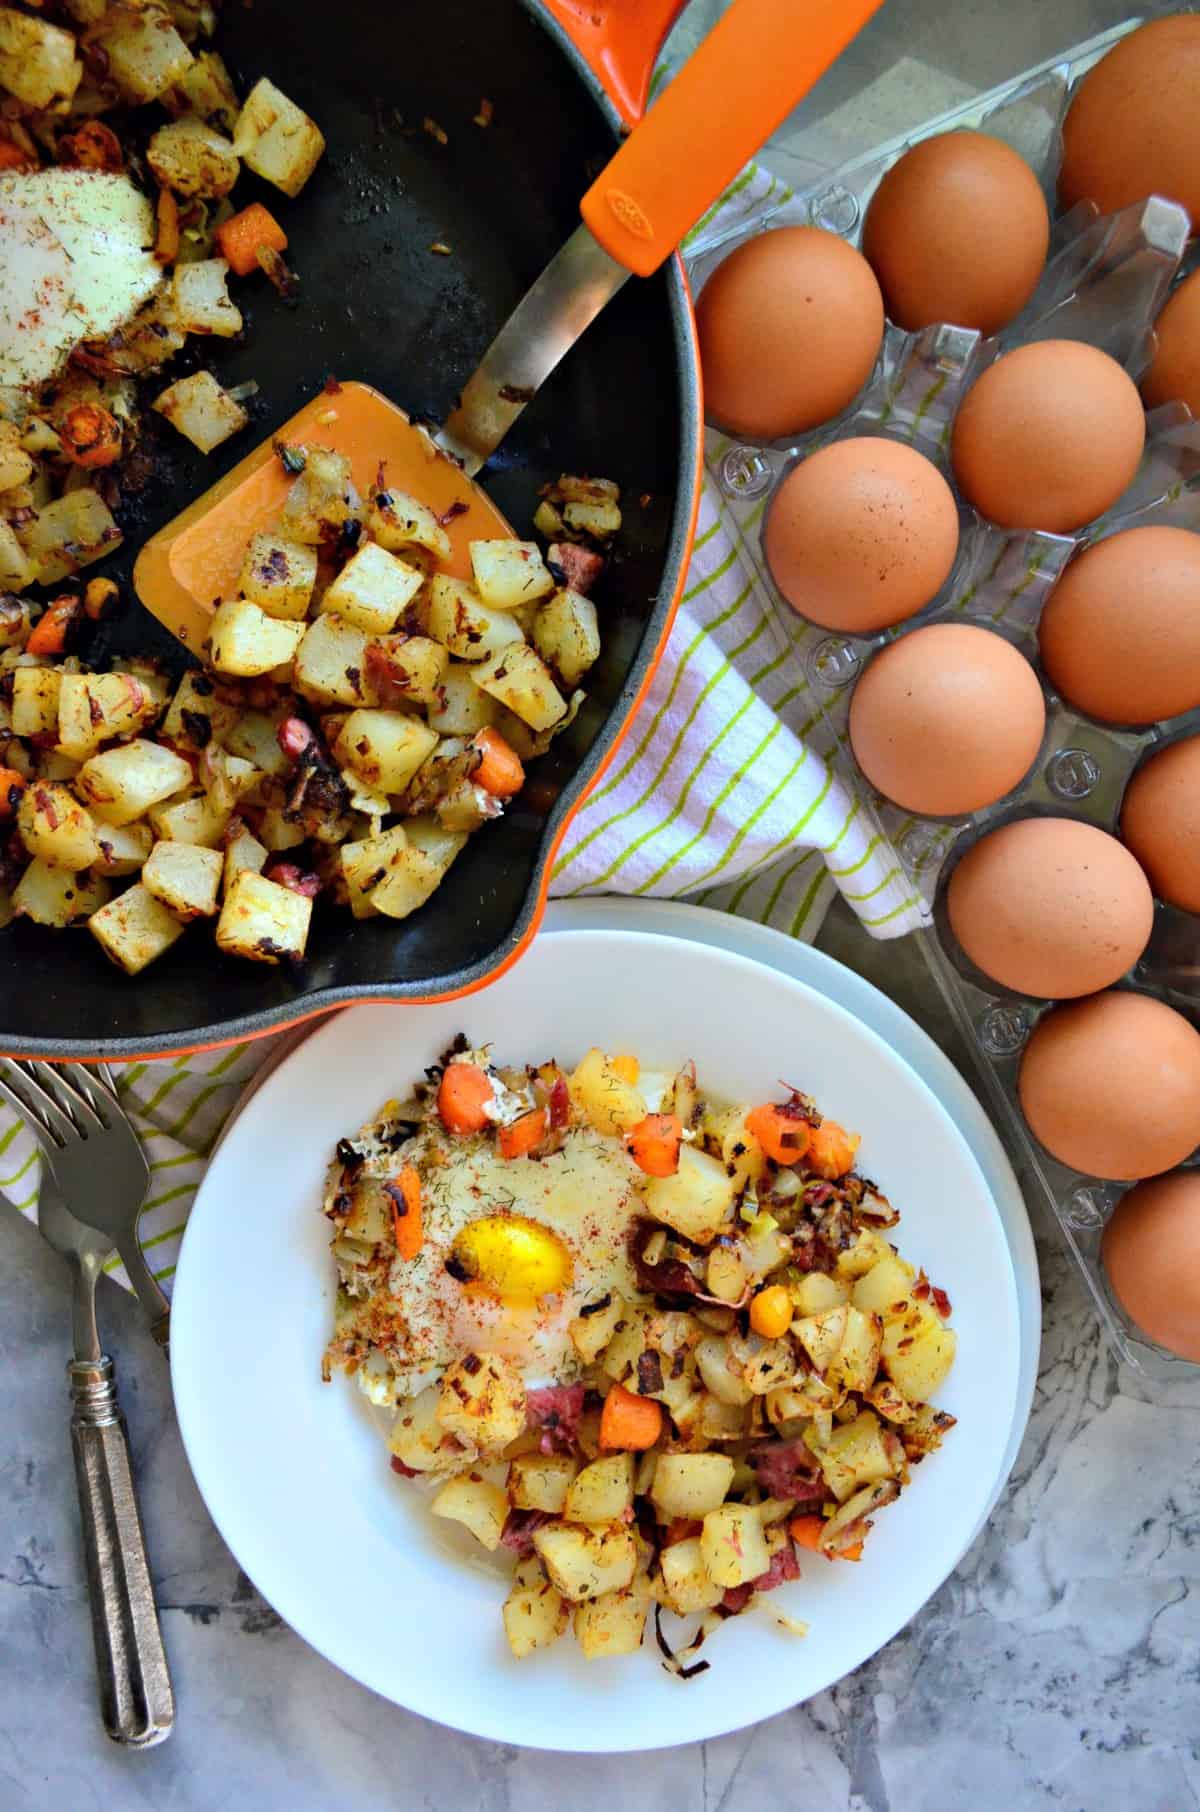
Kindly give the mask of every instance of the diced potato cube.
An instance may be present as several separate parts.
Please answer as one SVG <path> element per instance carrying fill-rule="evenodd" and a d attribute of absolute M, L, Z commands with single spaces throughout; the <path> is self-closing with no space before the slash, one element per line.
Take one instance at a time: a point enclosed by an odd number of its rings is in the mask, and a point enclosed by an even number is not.
<path fill-rule="evenodd" d="M 139 872 L 149 854 L 154 840 L 150 826 L 142 821 L 125 826 L 97 825 L 96 831 L 99 854 L 94 866 L 98 873 L 114 878 Z"/>
<path fill-rule="evenodd" d="M 432 1514 L 462 1524 L 488 1552 L 498 1549 L 508 1510 L 508 1501 L 503 1490 L 478 1475 L 466 1474 L 448 1481 L 435 1496 L 430 1506 Z"/>
<path fill-rule="evenodd" d="M 885 1317 L 882 1340 L 882 1360 L 888 1374 L 906 1398 L 915 1403 L 926 1402 L 942 1384 L 952 1367 L 956 1351 L 956 1334 L 927 1303 L 910 1300 L 906 1314 L 897 1318 Z"/>
<path fill-rule="evenodd" d="M 226 746 L 230 753 L 248 761 L 264 773 L 277 777 L 285 775 L 292 765 L 284 754 L 278 739 L 279 724 L 286 712 L 281 711 L 273 715 L 255 711 L 243 712 L 228 729 L 219 729 L 214 718 L 214 736 Z"/>
<path fill-rule="evenodd" d="M 394 628 L 403 612 L 424 584 L 424 574 L 388 552 L 377 544 L 369 542 L 359 548 L 324 593 L 320 605 L 321 613 L 330 612 L 372 635 L 385 634 Z"/>
<path fill-rule="evenodd" d="M 704 1518 L 700 1541 L 703 1565 L 712 1583 L 728 1588 L 752 1582 L 769 1570 L 770 1560 L 758 1507 L 738 1504 L 726 1504 L 709 1512 Z"/>
<path fill-rule="evenodd" d="M 172 111 L 186 110 L 202 119 L 214 123 L 224 132 L 232 134 L 240 109 L 240 104 L 226 65 L 218 52 L 204 51 L 197 54 L 172 95 L 164 97 Z"/>
<path fill-rule="evenodd" d="M 29 480 L 33 471 L 33 461 L 30 454 L 22 445 L 21 432 L 16 423 L 0 420 L 0 492 L 5 492 L 25 483 Z M 0 23 L 6 16 L 0 13 Z"/>
<path fill-rule="evenodd" d="M 636 1575 L 631 1585 L 619 1591 L 610 1591 L 577 1606 L 573 1614 L 573 1631 L 585 1658 L 590 1660 L 636 1653 L 641 1646 L 651 1598 L 649 1582 L 645 1575 Z"/>
<path fill-rule="evenodd" d="M 818 1455 L 823 1476 L 833 1496 L 842 1503 L 862 1487 L 893 1475 L 897 1467 L 880 1422 L 872 1411 L 861 1411 L 853 1421 L 838 1425 Z"/>
<path fill-rule="evenodd" d="M 612 1058 L 594 1046 L 585 1055 L 569 1078 L 570 1095 L 577 1108 L 599 1133 L 619 1137 L 645 1118 L 647 1111 L 645 1100 L 637 1088 L 614 1067 Z"/>
<path fill-rule="evenodd" d="M 523 633 L 515 618 L 484 603 L 474 587 L 460 580 L 436 573 L 430 580 L 425 621 L 429 634 L 458 658 L 473 662 L 483 661 L 513 644 L 524 643 Z"/>
<path fill-rule="evenodd" d="M 190 671 L 183 675 L 164 717 L 160 733 L 165 740 L 199 752 L 213 742 L 222 743 L 239 720 L 239 709 L 218 696 L 215 683 L 208 674 Z"/>
<path fill-rule="evenodd" d="M 495 701 L 478 688 L 466 667 L 451 663 L 440 678 L 441 703 L 431 706 L 426 717 L 431 727 L 442 736 L 471 737 L 495 722 L 499 707 Z"/>
<path fill-rule="evenodd" d="M 433 513 L 427 506 L 405 493 L 393 490 L 380 490 L 372 496 L 367 519 L 367 531 L 370 537 L 389 552 L 401 553 L 413 548 L 423 548 L 440 560 L 449 559 L 452 549 L 450 538 Z"/>
<path fill-rule="evenodd" d="M 437 1414 L 444 1430 L 481 1449 L 501 1449 L 522 1432 L 525 1424 L 525 1388 L 516 1364 L 498 1354 L 473 1354 L 452 1364 L 442 1378 Z"/>
<path fill-rule="evenodd" d="M 891 1255 L 892 1249 L 886 1240 L 875 1231 L 861 1230 L 851 1245 L 838 1253 L 835 1263 L 835 1274 L 841 1279 L 852 1282 L 863 1276 L 883 1259 Z"/>
<path fill-rule="evenodd" d="M 397 711 L 361 709 L 350 713 L 338 736 L 335 747 L 336 758 L 351 768 L 370 786 L 388 795 L 402 794 L 424 762 L 437 746 L 437 735 L 417 718 Z"/>
<path fill-rule="evenodd" d="M 380 687 L 388 693 L 388 703 L 392 702 L 392 690 L 398 691 L 406 701 L 437 708 L 443 706 L 444 692 L 443 684 L 449 663 L 448 651 L 437 642 L 423 635 L 397 633 L 377 638 L 371 652 L 372 670 Z M 481 696 L 468 680 L 467 684 L 475 697 Z"/>
<path fill-rule="evenodd" d="M 0 85 L 26 107 L 38 110 L 63 110 L 75 93 L 83 73 L 83 65 L 77 54 L 77 44 L 73 34 L 59 27 L 6 6 L 0 13 Z"/>
<path fill-rule="evenodd" d="M 503 1606 L 503 1620 L 507 1639 L 514 1658 L 519 1660 L 538 1649 L 548 1646 L 560 1637 L 567 1627 L 568 1615 L 562 1596 L 543 1575 L 539 1584 L 527 1586 L 514 1586 Z"/>
<path fill-rule="evenodd" d="M 147 160 L 157 181 L 183 197 L 223 198 L 234 187 L 241 168 L 229 139 L 197 115 L 189 115 L 158 128 L 151 137 L 147 149 Z"/>
<path fill-rule="evenodd" d="M 387 875 L 370 893 L 369 900 L 372 911 L 394 919 L 404 919 L 420 908 L 432 895 L 443 880 L 445 871 L 436 861 L 419 849 L 410 846 L 401 851 L 389 868 Z"/>
<path fill-rule="evenodd" d="M 403 826 L 398 825 L 375 837 L 343 844 L 339 852 L 342 871 L 346 884 L 354 917 L 371 917 L 375 911 L 370 901 L 371 893 L 386 877 L 408 846 L 407 834 Z"/>
<path fill-rule="evenodd" d="M 199 792 L 180 799 L 173 799 L 150 809 L 151 823 L 158 839 L 214 849 L 221 843 L 232 814 L 230 808 L 221 808 L 207 793 Z"/>
<path fill-rule="evenodd" d="M 276 534 L 258 533 L 251 540 L 241 570 L 239 588 L 244 597 L 255 603 L 269 615 L 280 620 L 298 620 L 305 617 L 311 600 L 317 576 L 318 558 L 315 548 Z"/>
<path fill-rule="evenodd" d="M 571 1321 L 568 1330 L 573 1346 L 584 1362 L 590 1364 L 598 1358 L 610 1340 L 626 1306 L 623 1298 L 614 1291 L 590 1313 L 582 1314 Z"/>
<path fill-rule="evenodd" d="M 291 196 L 297 196 L 316 167 L 325 147 L 324 137 L 313 120 L 266 78 L 260 79 L 250 92 L 238 118 L 232 148 L 253 172 Z"/>
<path fill-rule="evenodd" d="M 192 54 L 174 27 L 167 12 L 156 4 L 137 8 L 113 8 L 95 39 L 107 57 L 107 76 L 118 86 L 124 98 L 136 104 L 148 103 L 181 81 L 192 61 Z"/>
<path fill-rule="evenodd" d="M 534 620 L 533 641 L 539 653 L 568 686 L 574 686 L 599 658 L 601 643 L 596 608 L 590 599 L 568 588 L 562 588 L 538 611 Z"/>
<path fill-rule="evenodd" d="M 12 894 L 12 907 L 17 914 L 47 926 L 64 927 L 93 913 L 105 903 L 110 891 L 106 881 L 96 876 L 50 865 L 39 859 L 34 859 L 23 873 Z"/>
<path fill-rule="evenodd" d="M 57 732 L 60 692 L 62 675 L 59 669 L 28 666 L 15 668 L 13 673 L 12 728 L 15 734 L 27 737 Z"/>
<path fill-rule="evenodd" d="M 245 410 L 219 383 L 209 370 L 201 370 L 177 380 L 160 393 L 152 407 L 202 452 L 208 453 L 246 426 L 249 418 Z"/>
<path fill-rule="evenodd" d="M 566 715 L 568 705 L 559 693 L 545 664 L 536 650 L 524 643 L 503 648 L 499 653 L 479 663 L 474 670 L 475 683 L 509 709 L 535 732 L 549 729 Z"/>
<path fill-rule="evenodd" d="M 707 1390 L 722 1403 L 737 1406 L 748 1404 L 754 1394 L 746 1380 L 742 1363 L 734 1353 L 727 1336 L 714 1334 L 700 1340 L 695 1349 L 695 1357 L 700 1376 Z"/>
<path fill-rule="evenodd" d="M 246 599 L 223 601 L 214 613 L 210 633 L 211 663 L 216 671 L 242 677 L 252 677 L 269 673 L 295 659 L 306 632 L 304 623 L 280 620 L 267 614 L 262 608 Z"/>
<path fill-rule="evenodd" d="M 217 257 L 176 265 L 172 287 L 173 314 L 179 328 L 186 333 L 233 337 L 242 330 L 243 316 L 227 293 L 228 263 L 222 258 Z"/>
<path fill-rule="evenodd" d="M 848 1391 L 866 1391 L 873 1383 L 879 1366 L 882 1331 L 879 1317 L 871 1312 L 866 1312 L 850 1305 L 847 1309 L 847 1323 L 841 1344 L 826 1373 L 829 1382 Z"/>
<path fill-rule="evenodd" d="M 821 1374 L 825 1373 L 835 1358 L 842 1344 L 848 1320 L 848 1306 L 843 1303 L 793 1322 L 792 1331 L 803 1347 L 816 1371 Z"/>
<path fill-rule="evenodd" d="M 99 857 L 96 828 L 89 814 L 65 786 L 38 781 L 27 787 L 22 795 L 17 815 L 18 832 L 29 854 L 48 863 L 77 871 L 90 867 Z"/>
<path fill-rule="evenodd" d="M 222 854 L 217 850 L 197 845 L 160 840 L 154 846 L 142 869 L 142 883 L 149 892 L 182 921 L 215 915 L 224 861 Z"/>
<path fill-rule="evenodd" d="M 854 1306 L 862 1311 L 885 1315 L 907 1301 L 915 1274 L 913 1267 L 893 1252 L 889 1252 L 854 1282 L 851 1297 Z"/>
<path fill-rule="evenodd" d="M 554 1515 L 561 1515 L 567 1500 L 568 1489 L 577 1471 L 577 1462 L 571 1455 L 531 1453 L 514 1458 L 510 1464 L 507 1482 L 508 1494 L 515 1508 L 535 1510 Z"/>
<path fill-rule="evenodd" d="M 691 1537 L 671 1544 L 662 1550 L 659 1562 L 663 1586 L 668 1608 L 681 1616 L 695 1615 L 716 1607 L 724 1596 L 725 1587 L 712 1582 L 704 1565 L 700 1537 Z"/>
<path fill-rule="evenodd" d="M 35 581 L 38 566 L 22 546 L 10 524 L 6 520 L 0 519 L 0 586 L 18 591 Z"/>
<path fill-rule="evenodd" d="M 631 1453 L 621 1452 L 604 1455 L 583 1467 L 569 1487 L 563 1513 L 566 1521 L 589 1524 L 614 1523 L 621 1520 L 633 1501 L 633 1458 Z"/>
<path fill-rule="evenodd" d="M 644 1314 L 629 1307 L 619 1320 L 605 1349 L 601 1363 L 604 1371 L 615 1382 L 620 1382 L 633 1373 L 639 1359 L 646 1348 L 646 1328 Z"/>
<path fill-rule="evenodd" d="M 88 927 L 110 959 L 130 974 L 137 974 L 166 951 L 183 934 L 184 926 L 138 882 L 89 918 Z"/>
<path fill-rule="evenodd" d="M 554 1586 L 570 1601 L 577 1603 L 596 1598 L 609 1591 L 620 1591 L 632 1583 L 637 1567 L 637 1548 L 632 1532 L 623 1524 L 601 1529 L 556 1522 L 534 1532 L 533 1542 Z"/>
<path fill-rule="evenodd" d="M 734 1462 L 724 1454 L 716 1453 L 695 1454 L 663 1454 L 659 1456 L 650 1496 L 662 1521 L 669 1521 L 675 1517 L 701 1521 L 711 1511 L 723 1504 L 734 1478 Z"/>
<path fill-rule="evenodd" d="M 469 546 L 475 584 L 483 602 L 498 610 L 511 611 L 530 604 L 554 590 L 554 581 L 546 567 L 537 543 L 515 540 L 473 540 Z"/>
<path fill-rule="evenodd" d="M 269 853 L 265 846 L 248 829 L 244 829 L 226 844 L 223 862 L 223 890 L 228 893 L 239 874 L 245 871 L 260 873 L 265 866 Z"/>
<path fill-rule="evenodd" d="M 567 529 L 599 539 L 609 538 L 618 532 L 622 523 L 622 514 L 615 504 L 604 502 L 569 502 L 562 510 L 563 523 Z"/>
<path fill-rule="evenodd" d="M 731 1211 L 734 1198 L 734 1183 L 719 1160 L 685 1142 L 680 1148 L 678 1170 L 669 1177 L 647 1177 L 640 1185 L 649 1215 L 701 1245 L 709 1243 L 724 1225 Z"/>
<path fill-rule="evenodd" d="M 52 585 L 114 550 L 121 543 L 122 535 L 110 511 L 96 490 L 86 487 L 67 492 L 50 502 L 39 505 L 36 520 L 20 529 L 18 538 L 36 569 L 39 582 Z"/>
<path fill-rule="evenodd" d="M 409 843 L 436 864 L 444 875 L 468 841 L 467 835 L 444 828 L 434 817 L 417 816 L 406 820 L 406 829 Z"/>
<path fill-rule="evenodd" d="M 815 1271 L 802 1275 L 791 1288 L 792 1300 L 800 1317 L 814 1316 L 847 1302 L 850 1298 L 850 1285 L 823 1272 Z"/>
<path fill-rule="evenodd" d="M 248 869 L 239 873 L 225 898 L 216 929 L 217 944 L 224 952 L 275 965 L 283 957 L 298 959 L 304 956 L 313 901 Z"/>
<path fill-rule="evenodd" d="M 363 631 L 334 616 L 319 616 L 307 629 L 296 653 L 293 671 L 293 683 L 297 691 L 319 706 L 346 706 L 371 705 L 377 702 L 368 674 L 366 652 L 369 639 Z"/>
<path fill-rule="evenodd" d="M 181 757 L 161 745 L 141 738 L 93 756 L 81 768 L 75 784 L 96 818 L 106 823 L 123 826 L 144 815 L 150 808 L 188 785 L 192 778 L 190 765 Z"/>
<path fill-rule="evenodd" d="M 458 1472 L 473 1456 L 473 1449 L 465 1449 L 449 1436 L 439 1420 L 440 1384 L 433 1383 L 413 1398 L 401 1400 L 397 1405 L 397 1416 L 388 1440 L 389 1450 L 412 1470 L 424 1473 Z"/>
<path fill-rule="evenodd" d="M 132 673 L 79 674 L 64 672 L 61 676 L 58 704 L 59 749 L 74 760 L 84 761 L 105 741 L 134 733 L 158 717 L 162 709 L 161 688 Z"/>
<path fill-rule="evenodd" d="M 348 522 L 360 520 L 362 503 L 354 484 L 348 455 L 315 445 L 303 447 L 305 465 L 290 487 L 285 503 L 280 526 L 284 535 L 308 545 L 318 545 L 335 539 Z"/>
<path fill-rule="evenodd" d="M 262 802 L 258 820 L 258 835 L 270 853 L 280 853 L 297 847 L 308 839 L 303 825 L 287 815 L 286 795 L 275 782 L 261 788 Z"/>

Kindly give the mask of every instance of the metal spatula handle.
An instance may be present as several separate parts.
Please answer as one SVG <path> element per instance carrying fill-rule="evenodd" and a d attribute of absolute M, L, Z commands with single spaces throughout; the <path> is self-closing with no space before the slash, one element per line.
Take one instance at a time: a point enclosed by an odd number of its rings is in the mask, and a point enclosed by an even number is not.
<path fill-rule="evenodd" d="M 109 1736 L 118 1743 L 137 1748 L 158 1744 L 169 1734 L 174 1720 L 174 1700 L 148 1566 L 142 1526 L 134 1491 L 125 1426 L 118 1403 L 111 1359 L 102 1356 L 96 1363 L 75 1361 L 68 1365 L 73 1406 L 71 1427 L 103 1718 Z"/>

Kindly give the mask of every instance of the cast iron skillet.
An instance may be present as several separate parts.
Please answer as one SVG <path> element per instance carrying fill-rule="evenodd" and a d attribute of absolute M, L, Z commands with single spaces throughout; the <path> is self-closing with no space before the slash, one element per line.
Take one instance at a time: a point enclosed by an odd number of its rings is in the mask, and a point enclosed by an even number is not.
<path fill-rule="evenodd" d="M 211 484 L 333 376 L 366 380 L 411 410 L 442 420 L 495 330 L 578 221 L 578 200 L 613 148 L 619 118 L 585 63 L 537 0 L 444 0 L 384 8 L 375 0 L 261 0 L 251 8 L 231 0 L 217 42 L 242 92 L 265 73 L 321 123 L 329 150 L 301 197 L 292 203 L 244 172 L 237 201 L 262 198 L 284 222 L 303 292 L 297 306 L 285 305 L 263 280 L 237 285 L 247 325 L 243 342 L 212 341 L 174 367 L 209 365 L 225 385 L 258 381 L 253 426 L 207 459 L 151 417 L 147 486 L 122 512 L 127 541 L 106 569 L 125 582 L 141 542 Z M 116 971 L 86 932 L 58 933 L 17 921 L 0 941 L 0 1051 L 64 1059 L 163 1053 L 251 1037 L 343 1003 L 367 998 L 422 999 L 469 991 L 497 973 L 532 934 L 541 914 L 554 848 L 568 815 L 618 737 L 661 648 L 685 561 L 699 455 L 698 375 L 686 288 L 677 259 L 652 279 L 630 281 L 528 409 L 483 478 L 517 530 L 527 532 L 541 485 L 568 470 L 618 479 L 626 507 L 621 549 L 597 592 L 605 649 L 588 682 L 589 704 L 532 771 L 530 787 L 506 816 L 471 839 L 435 898 L 409 921 L 361 920 L 319 902 L 303 969 L 252 964 L 220 955 L 208 926 L 196 926 L 139 978 Z M 87 653 L 98 663 L 111 653 L 153 650 L 181 668 L 180 647 L 132 601 Z M 487 130 L 471 123 L 484 96 L 494 108 Z M 422 125 L 429 118 L 449 135 L 444 147 Z"/>

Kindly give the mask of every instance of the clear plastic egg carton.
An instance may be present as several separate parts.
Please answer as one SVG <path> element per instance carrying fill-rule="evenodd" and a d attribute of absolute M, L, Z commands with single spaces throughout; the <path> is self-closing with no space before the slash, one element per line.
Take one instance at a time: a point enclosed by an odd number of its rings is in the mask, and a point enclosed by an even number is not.
<path fill-rule="evenodd" d="M 1078 713 L 1050 687 L 1038 663 L 1037 626 L 1045 601 L 1069 558 L 1081 545 L 1138 523 L 1168 523 L 1200 531 L 1200 427 L 1181 404 L 1148 415 L 1146 452 L 1133 484 L 1108 515 L 1077 536 L 1007 532 L 981 520 L 960 497 L 960 547 L 950 578 L 927 608 L 895 629 L 861 639 L 830 632 L 800 619 L 771 582 L 761 532 L 776 486 L 798 460 L 834 440 L 864 433 L 892 437 L 926 453 L 954 486 L 947 453 L 954 413 L 967 387 L 991 360 L 1012 346 L 1047 338 L 1083 339 L 1106 350 L 1138 379 L 1152 352 L 1151 326 L 1173 284 L 1188 268 L 1189 220 L 1181 208 L 1158 197 L 1103 218 L 1086 206 L 1053 216 L 1062 124 L 1072 85 L 1140 20 L 1132 19 L 836 171 L 820 184 L 693 255 L 692 276 L 697 290 L 728 253 L 757 231 L 789 224 L 817 224 L 858 245 L 866 207 L 882 175 L 913 142 L 958 127 L 979 127 L 1011 143 L 1039 173 L 1053 214 L 1050 251 L 1039 289 L 1020 317 L 992 341 L 951 325 L 908 334 L 889 323 L 875 374 L 846 413 L 809 434 L 764 445 L 709 436 L 708 463 L 765 582 L 780 652 L 801 668 L 836 765 L 911 886 L 916 931 L 934 977 L 969 1042 L 994 1105 L 1022 1148 L 1089 1287 L 1118 1355 L 1148 1377 L 1166 1379 L 1199 1368 L 1146 1341 L 1110 1295 L 1100 1262 L 1100 1234 L 1125 1187 L 1069 1170 L 1040 1149 L 1025 1125 L 1015 1093 L 1020 1054 L 1034 1025 L 1053 1003 L 1009 993 L 978 972 L 957 945 L 942 909 L 946 882 L 958 859 L 977 838 L 1014 818 L 1039 814 L 1074 816 L 1115 832 L 1125 787 L 1138 764 L 1167 743 L 1200 732 L 1200 709 L 1147 730 L 1118 731 Z M 1039 757 L 1019 788 L 991 808 L 957 820 L 920 819 L 882 800 L 857 769 L 845 733 L 853 684 L 877 650 L 914 629 L 944 621 L 975 622 L 1001 634 L 1025 652 L 1042 679 L 1048 723 Z M 1122 985 L 1153 994 L 1200 1024 L 1200 921 L 1159 901 L 1150 946 Z"/>

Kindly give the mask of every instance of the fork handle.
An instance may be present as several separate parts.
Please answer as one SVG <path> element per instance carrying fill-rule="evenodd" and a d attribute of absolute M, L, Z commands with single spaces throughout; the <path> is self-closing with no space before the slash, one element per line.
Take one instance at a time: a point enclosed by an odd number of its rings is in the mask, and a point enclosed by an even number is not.
<path fill-rule="evenodd" d="M 174 1699 L 145 1551 L 143 1530 L 133 1483 L 125 1425 L 118 1403 L 112 1361 L 102 1356 L 97 1363 L 75 1361 L 68 1365 L 73 1407 L 71 1425 L 103 1722 L 111 1739 L 129 1747 L 149 1747 L 166 1739 L 174 1722 Z"/>

